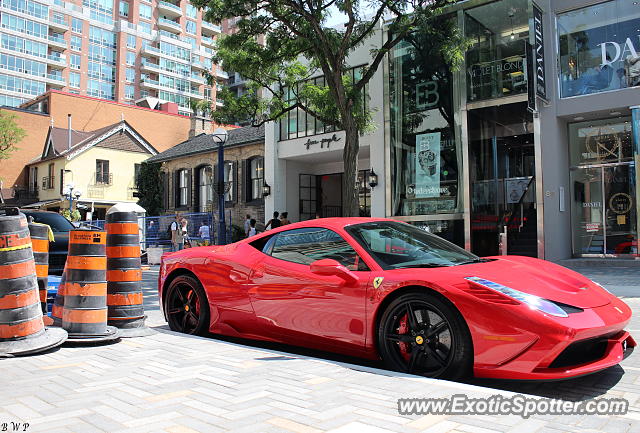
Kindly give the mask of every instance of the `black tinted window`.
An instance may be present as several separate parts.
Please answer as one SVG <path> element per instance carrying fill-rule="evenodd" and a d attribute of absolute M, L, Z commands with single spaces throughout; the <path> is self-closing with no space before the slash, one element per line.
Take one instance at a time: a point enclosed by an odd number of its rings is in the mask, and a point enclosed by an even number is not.
<path fill-rule="evenodd" d="M 34 212 L 23 212 L 29 220 L 31 216 L 34 222 L 39 223 L 46 224 L 50 226 L 53 232 L 68 232 L 75 228 L 68 220 L 61 215 L 56 213 Z"/>
<path fill-rule="evenodd" d="M 274 238 L 271 253 L 272 257 L 292 262 L 308 265 L 320 259 L 334 259 L 350 270 L 365 271 L 369 269 L 356 252 L 343 238 L 333 231 L 322 228 L 302 228 L 288 231 L 277 234 Z"/>

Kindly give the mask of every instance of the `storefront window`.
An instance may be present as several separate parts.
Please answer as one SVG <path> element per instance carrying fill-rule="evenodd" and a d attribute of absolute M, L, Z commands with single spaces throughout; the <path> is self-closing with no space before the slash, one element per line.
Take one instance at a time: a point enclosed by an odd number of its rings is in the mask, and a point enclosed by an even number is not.
<path fill-rule="evenodd" d="M 638 37 L 640 26 L 640 6 L 635 2 L 627 0 L 614 0 L 559 15 L 557 21 L 559 38 L 561 97 L 568 97 L 614 90 L 640 85 L 640 41 Z"/>
<path fill-rule="evenodd" d="M 527 83 L 525 73 L 525 44 L 529 37 L 528 0 L 508 0 L 492 3 L 465 11 L 465 33 L 472 44 L 466 55 L 467 67 L 467 94 L 469 102 L 486 99 L 497 98 L 527 92 Z"/>
<path fill-rule="evenodd" d="M 578 123 L 569 125 L 569 135 L 572 167 L 571 172 L 572 196 L 572 224 L 574 255 L 578 256 L 599 255 L 638 255 L 636 184 L 636 171 L 632 153 L 633 146 L 631 118 L 620 118 Z"/>
<path fill-rule="evenodd" d="M 412 34 L 395 48 L 390 59 L 391 141 L 391 162 L 392 216 L 425 215 L 459 212 L 461 207 L 459 185 L 462 172 L 460 144 L 455 137 L 452 74 L 441 53 L 433 47 L 439 44 L 437 32 L 424 32 Z M 439 19 L 434 25 L 446 27 L 445 35 L 456 31 L 455 22 L 450 19 Z"/>
<path fill-rule="evenodd" d="M 464 222 L 461 218 L 457 220 L 448 220 L 426 221 L 412 221 L 411 224 L 428 232 L 439 236 L 457 245 L 462 248 L 464 248 Z"/>

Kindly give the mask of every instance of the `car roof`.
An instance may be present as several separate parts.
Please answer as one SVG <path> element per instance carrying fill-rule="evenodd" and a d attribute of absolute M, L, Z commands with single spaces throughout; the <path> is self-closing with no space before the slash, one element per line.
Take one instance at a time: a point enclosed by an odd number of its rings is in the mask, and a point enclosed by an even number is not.
<path fill-rule="evenodd" d="M 387 218 L 357 217 L 333 217 L 331 218 L 318 218 L 285 225 L 264 232 L 241 241 L 252 242 L 260 238 L 273 235 L 280 232 L 299 228 L 316 227 L 320 227 L 330 229 L 342 229 L 347 226 L 364 223 L 385 221 L 389 222 L 392 221 L 397 222 L 399 221 Z"/>

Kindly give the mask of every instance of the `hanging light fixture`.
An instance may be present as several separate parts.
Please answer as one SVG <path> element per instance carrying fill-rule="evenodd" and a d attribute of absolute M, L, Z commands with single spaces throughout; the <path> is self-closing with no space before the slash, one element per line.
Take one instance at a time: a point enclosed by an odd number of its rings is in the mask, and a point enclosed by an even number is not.
<path fill-rule="evenodd" d="M 511 10 L 509 10 L 508 16 L 510 17 L 511 25 L 511 33 L 509 38 L 511 41 L 515 40 L 514 25 L 513 23 L 514 11 L 512 8 Z"/>
<path fill-rule="evenodd" d="M 373 188 L 378 185 L 378 177 L 376 173 L 374 171 L 372 167 L 369 174 L 369 185 L 372 189 Z"/>

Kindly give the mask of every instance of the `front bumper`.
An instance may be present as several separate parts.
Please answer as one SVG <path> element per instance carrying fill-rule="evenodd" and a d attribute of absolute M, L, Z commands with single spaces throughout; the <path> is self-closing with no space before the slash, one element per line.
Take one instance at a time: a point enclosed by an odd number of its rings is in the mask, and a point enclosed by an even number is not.
<path fill-rule="evenodd" d="M 633 337 L 624 328 L 630 320 L 631 310 L 621 301 L 617 299 L 608 305 L 585 310 L 581 313 L 570 314 L 568 318 L 559 318 L 551 319 L 547 326 L 538 328 L 536 334 L 526 333 L 531 339 L 531 343 L 509 358 L 495 364 L 474 364 L 474 373 L 475 377 L 524 380 L 554 380 L 571 378 L 596 372 L 618 364 L 630 353 L 637 344 Z"/>

